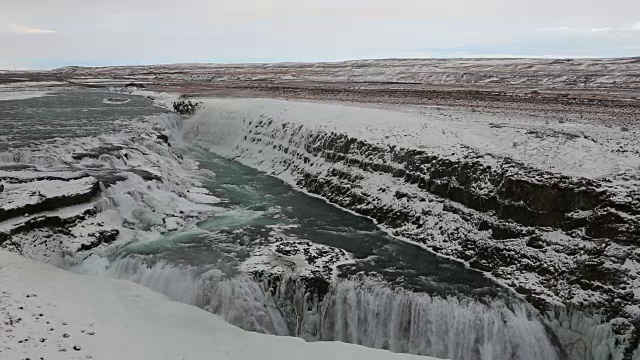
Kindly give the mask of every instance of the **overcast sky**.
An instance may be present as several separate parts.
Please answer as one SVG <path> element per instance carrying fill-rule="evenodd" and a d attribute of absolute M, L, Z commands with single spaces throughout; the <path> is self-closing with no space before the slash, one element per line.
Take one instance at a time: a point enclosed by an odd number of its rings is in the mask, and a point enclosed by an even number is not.
<path fill-rule="evenodd" d="M 324 0 L 99 0 L 0 0 L 0 68 L 49 68 L 67 65 L 110 65 L 188 62 L 238 62 L 327 61 L 362 58 L 413 57 L 527 56 L 572 57 L 640 56 L 640 0 Z"/>

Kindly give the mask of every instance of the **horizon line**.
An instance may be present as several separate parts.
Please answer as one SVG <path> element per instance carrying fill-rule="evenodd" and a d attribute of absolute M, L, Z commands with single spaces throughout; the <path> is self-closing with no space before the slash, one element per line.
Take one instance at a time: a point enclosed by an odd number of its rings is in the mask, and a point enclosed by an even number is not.
<path fill-rule="evenodd" d="M 181 62 L 137 63 L 109 65 L 67 65 L 49 68 L 33 68 L 19 69 L 18 66 L 11 68 L 0 68 L 0 71 L 18 71 L 22 72 L 35 71 L 54 71 L 69 68 L 112 68 L 139 67 L 169 66 L 190 65 L 273 65 L 296 64 L 326 64 L 345 63 L 359 61 L 410 61 L 425 60 L 448 61 L 475 60 L 612 60 L 639 59 L 640 55 L 636 56 L 593 56 L 533 55 L 519 56 L 507 54 L 497 54 L 494 56 L 489 55 L 459 56 L 409 57 L 381 57 L 359 58 L 350 58 L 338 60 L 302 61 L 255 61 L 243 62 L 203 61 Z"/>

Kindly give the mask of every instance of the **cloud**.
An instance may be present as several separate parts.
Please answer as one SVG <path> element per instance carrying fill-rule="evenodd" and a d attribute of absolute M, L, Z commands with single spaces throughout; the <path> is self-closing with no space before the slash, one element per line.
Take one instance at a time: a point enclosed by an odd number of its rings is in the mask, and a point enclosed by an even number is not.
<path fill-rule="evenodd" d="M 39 28 L 32 27 L 20 25 L 13 23 L 9 23 L 8 26 L 10 32 L 22 34 L 48 34 L 55 33 L 55 31 L 51 30 L 46 30 Z"/>
<path fill-rule="evenodd" d="M 640 22 L 638 22 L 630 26 L 614 27 L 588 28 L 580 28 L 564 26 L 556 27 L 552 27 L 540 29 L 537 31 L 546 32 L 560 32 L 583 33 L 601 33 L 619 31 L 640 31 Z"/>

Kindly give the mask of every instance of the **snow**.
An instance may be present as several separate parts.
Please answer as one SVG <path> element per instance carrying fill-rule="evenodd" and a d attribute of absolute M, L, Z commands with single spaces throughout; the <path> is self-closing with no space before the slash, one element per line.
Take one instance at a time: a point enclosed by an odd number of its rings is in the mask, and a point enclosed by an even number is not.
<path fill-rule="evenodd" d="M 620 175 L 640 175 L 640 150 L 633 133 L 598 125 L 532 121 L 464 110 L 447 110 L 425 107 L 412 107 L 384 109 L 336 104 L 302 102 L 266 99 L 209 99 L 203 101 L 207 108 L 194 117 L 196 124 L 201 118 L 214 117 L 218 121 L 232 126 L 209 129 L 195 125 L 194 132 L 208 130 L 216 133 L 203 133 L 193 134 L 198 138 L 213 137 L 220 145 L 227 145 L 239 140 L 242 130 L 242 119 L 272 121 L 276 124 L 289 124 L 302 125 L 308 130 L 320 130 L 345 134 L 379 145 L 423 149 L 453 160 L 463 158 L 479 158 L 489 165 L 511 159 L 537 169 L 569 176 L 578 176 L 592 179 Z M 621 144 L 625 151 L 618 151 Z"/>
<path fill-rule="evenodd" d="M 187 193 L 186 197 L 191 201 L 197 204 L 216 204 L 221 202 L 221 199 L 211 195 L 202 194 L 198 193 Z"/>
<path fill-rule="evenodd" d="M 486 89 L 504 90 L 504 86 L 513 86 L 524 93 L 536 89 L 610 89 L 618 91 L 625 89 L 635 90 L 638 86 L 637 72 L 638 64 L 635 58 L 618 59 L 573 59 L 569 62 L 555 59 L 391 59 L 359 60 L 329 63 L 230 64 L 185 64 L 118 67 L 86 68 L 74 69 L 74 76 L 83 76 L 91 78 L 122 79 L 138 82 L 152 79 L 156 83 L 182 84 L 196 82 L 225 82 L 259 80 L 270 81 L 349 83 L 364 86 L 377 82 L 396 82 L 406 84 L 447 85 L 470 87 L 477 86 Z"/>
<path fill-rule="evenodd" d="M 311 242 L 311 241 L 288 240 L 275 243 L 263 248 L 259 248 L 253 252 L 251 257 L 244 262 L 239 267 L 240 271 L 249 273 L 266 271 L 270 273 L 277 274 L 312 276 L 321 276 L 328 280 L 337 279 L 338 272 L 337 267 L 341 265 L 354 263 L 353 255 L 341 249 Z"/>
<path fill-rule="evenodd" d="M 188 190 L 189 193 L 200 194 L 209 194 L 209 190 L 205 188 L 201 187 L 194 187 Z"/>
<path fill-rule="evenodd" d="M 87 211 L 95 208 L 96 203 L 91 202 L 84 204 L 76 205 L 50 211 L 41 212 L 36 214 L 27 215 L 13 218 L 0 222 L 0 234 L 4 233 L 7 234 L 11 233 L 12 231 L 28 222 L 47 217 L 58 217 L 61 219 L 71 219 L 80 216 Z"/>
<path fill-rule="evenodd" d="M 66 180 L 77 179 L 86 176 L 86 172 L 62 171 L 40 171 L 18 170 L 9 171 L 5 170 L 0 170 L 0 179 L 9 179 L 16 180 L 20 182 L 24 181 L 28 181 L 45 178 L 47 179 Z"/>
<path fill-rule="evenodd" d="M 180 229 L 180 228 L 185 226 L 185 223 L 181 218 L 177 217 L 169 217 L 164 219 L 165 227 L 168 231 L 174 231 Z"/>
<path fill-rule="evenodd" d="M 55 198 L 60 198 L 79 195 L 90 194 L 97 185 L 97 180 L 91 176 L 84 178 L 65 181 L 58 180 L 40 181 L 35 181 L 23 184 L 7 184 L 4 191 L 0 193 L 0 209 L 7 210 L 15 210 L 29 205 L 33 205 Z"/>
<path fill-rule="evenodd" d="M 0 323 L 3 329 L 0 333 L 0 358 L 6 359 L 43 358 L 49 360 L 100 359 L 222 359 L 239 360 L 296 358 L 313 360 L 366 358 L 371 359 L 431 359 L 407 354 L 399 354 L 341 343 L 307 343 L 297 338 L 270 336 L 247 332 L 226 323 L 219 317 L 192 306 L 170 301 L 163 296 L 136 284 L 102 277 L 72 274 L 45 264 L 37 263 L 0 249 Z"/>
<path fill-rule="evenodd" d="M 113 87 L 108 90 L 114 93 L 122 93 L 140 96 L 146 97 L 151 100 L 152 100 L 158 105 L 167 109 L 171 109 L 173 103 L 179 100 L 180 96 L 179 94 L 171 93 L 149 91 L 147 90 L 141 90 L 134 87 L 130 87 L 120 88 Z"/>
<path fill-rule="evenodd" d="M 0 211 L 9 210 L 0 224 L 0 235 L 11 235 L 3 245 L 32 258 L 60 266 L 80 260 L 88 255 L 86 251 L 78 253 L 81 248 L 90 248 L 91 253 L 106 253 L 135 239 L 156 238 L 165 232 L 178 230 L 209 217 L 216 208 L 211 205 L 220 201 L 203 190 L 201 180 L 213 174 L 199 172 L 195 161 L 180 153 L 182 119 L 172 114 L 162 114 L 124 123 L 120 133 L 69 139 L 55 139 L 27 148 L 0 153 L 0 180 L 6 189 L 0 193 Z M 75 220 L 65 227 L 71 234 L 50 229 L 31 229 L 29 222 L 56 218 Z M 99 235 L 103 231 L 119 232 L 116 241 L 100 244 Z M 73 203 L 82 200 L 84 205 L 65 207 L 69 203 L 46 200 L 73 195 Z M 173 148 L 158 140 L 157 134 L 169 132 Z M 97 192 L 98 180 L 102 181 L 99 193 L 91 200 L 77 196 Z M 24 206 L 46 212 L 22 215 Z M 77 154 L 99 154 L 99 156 L 78 158 Z M 36 205 L 46 201 L 46 210 Z M 90 214 L 81 216 L 90 209 Z"/>

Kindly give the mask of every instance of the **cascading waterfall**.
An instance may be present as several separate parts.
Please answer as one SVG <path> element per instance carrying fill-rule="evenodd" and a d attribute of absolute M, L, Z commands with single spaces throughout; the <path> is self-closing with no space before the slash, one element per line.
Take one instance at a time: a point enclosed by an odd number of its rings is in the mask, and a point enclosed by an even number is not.
<path fill-rule="evenodd" d="M 332 285 L 322 301 L 317 302 L 317 298 L 306 292 L 298 281 L 285 280 L 280 282 L 273 294 L 280 308 L 288 314 L 296 314 L 295 334 L 309 340 L 340 341 L 399 352 L 433 356 L 451 359 L 510 359 L 525 360 L 557 358 L 557 351 L 551 343 L 544 327 L 524 305 L 509 306 L 496 300 L 486 305 L 472 299 L 442 298 L 402 291 L 395 291 L 381 285 L 363 285 L 357 281 L 341 280 Z"/>
<path fill-rule="evenodd" d="M 197 306 L 222 317 L 228 322 L 246 330 L 275 335 L 289 335 L 286 323 L 279 311 L 269 302 L 259 284 L 245 277 L 240 276 L 229 279 L 222 278 L 222 273 L 216 269 L 205 271 L 186 266 L 174 266 L 160 261 L 150 267 L 139 259 L 125 258 L 115 261 L 107 270 L 107 274 L 115 278 L 129 280 L 166 295 L 173 300 Z"/>
<path fill-rule="evenodd" d="M 464 301 L 452 298 L 447 299 L 435 298 L 423 294 L 399 293 L 383 287 L 361 287 L 357 283 L 345 281 L 337 284 L 323 305 L 321 340 L 336 340 L 360 344 L 371 347 L 388 349 L 395 352 L 429 355 L 452 359 L 554 359 L 557 353 L 549 340 L 542 324 L 528 316 L 524 307 L 518 306 L 513 311 L 500 302 L 484 305 L 472 300 Z"/>
<path fill-rule="evenodd" d="M 518 360 L 557 359 L 558 355 L 541 323 L 521 305 L 508 306 L 501 302 L 482 304 L 474 300 L 444 299 L 422 294 L 391 290 L 382 286 L 366 285 L 347 280 L 338 281 L 331 285 L 327 294 L 322 296 L 308 292 L 300 279 L 280 278 L 258 282 L 242 275 L 227 280 L 219 270 L 172 265 L 161 261 L 149 264 L 138 258 L 126 258 L 115 261 L 106 272 L 113 277 L 130 280 L 165 294 L 171 299 L 195 305 L 222 317 L 228 322 L 247 330 L 279 335 L 295 335 L 311 341 L 340 341 L 399 352 L 434 356 L 456 360 L 488 360 L 505 359 Z"/>

